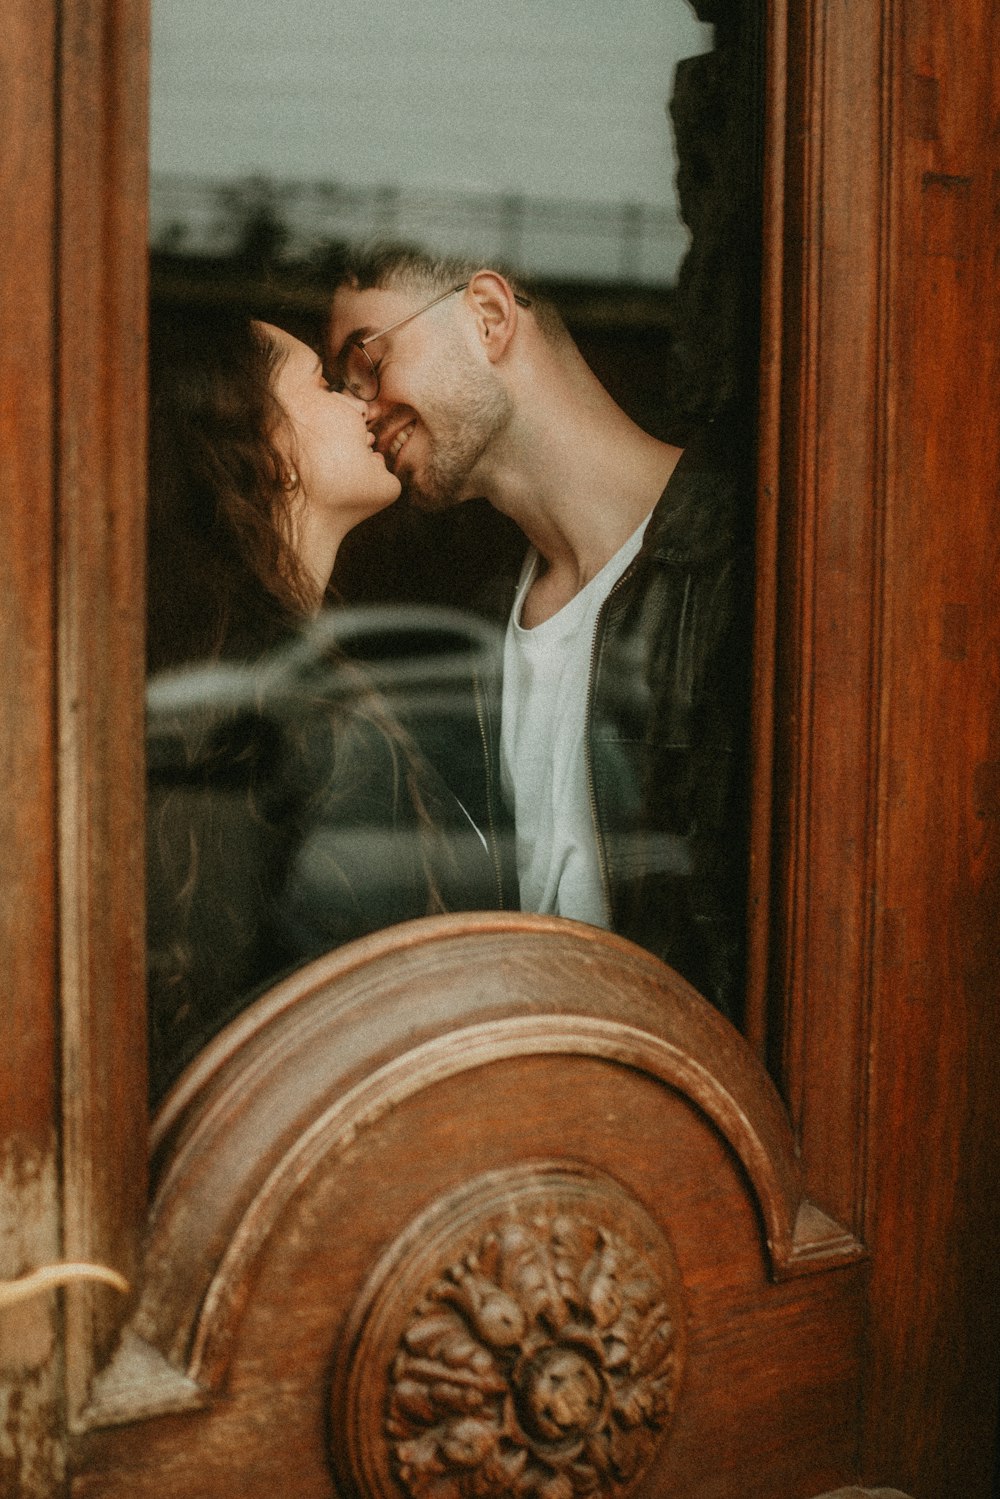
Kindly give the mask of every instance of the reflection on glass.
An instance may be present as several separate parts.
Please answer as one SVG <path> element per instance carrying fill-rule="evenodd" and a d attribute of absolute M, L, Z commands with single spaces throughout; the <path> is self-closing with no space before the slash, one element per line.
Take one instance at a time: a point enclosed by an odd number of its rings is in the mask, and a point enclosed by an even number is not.
<path fill-rule="evenodd" d="M 203 0 L 166 0 L 153 6 L 152 145 L 154 244 L 171 236 L 193 253 L 226 254 L 241 213 L 233 190 L 243 183 L 245 215 L 279 227 L 286 256 L 301 257 L 318 244 L 387 238 L 431 244 L 440 252 L 514 261 L 525 274 L 546 281 L 663 286 L 673 281 L 688 238 L 675 204 L 673 144 L 665 110 L 676 59 L 711 50 L 713 27 L 700 23 L 686 0 L 631 0 L 610 9 L 604 0 L 507 0 L 491 6 L 470 6 L 462 0 L 393 0 L 375 7 L 360 0 L 288 0 L 279 8 L 265 0 L 206 6 Z M 228 184 L 228 201 L 214 192 Z"/>
<path fill-rule="evenodd" d="M 362 402 L 329 389 L 315 353 L 281 331 L 237 313 L 185 314 L 158 323 L 153 347 L 148 629 L 149 851 L 149 959 L 154 1091 L 159 1092 L 233 1010 L 288 969 L 379 927 L 432 912 L 501 904 L 499 853 L 402 725 L 404 719 L 467 766 L 469 737 L 480 740 L 473 687 L 477 677 L 496 668 L 487 626 L 441 610 L 399 620 L 378 610 L 340 612 L 323 608 L 337 548 L 346 530 L 398 498 L 400 484 L 373 447 Z M 381 686 L 350 663 L 349 649 L 382 656 Z M 413 661 L 397 657 L 402 640 Z"/>
<path fill-rule="evenodd" d="M 149 576 L 149 961 L 155 1095 L 215 1031 L 278 976 L 358 935 L 426 913 L 520 905 L 611 927 L 665 958 L 735 1019 L 740 1006 L 750 515 L 742 428 L 701 398 L 686 409 L 667 372 L 679 369 L 689 327 L 680 316 L 675 282 L 689 236 L 677 215 L 667 103 L 676 59 L 711 42 L 687 4 L 637 0 L 623 10 L 515 0 L 486 14 L 443 0 L 408 5 L 405 49 L 391 7 L 245 4 L 242 17 L 180 2 L 154 7 L 153 99 L 152 440 Z M 330 385 L 352 340 L 361 340 L 378 373 L 363 401 Z M 498 51 L 517 20 L 517 65 L 497 70 Z M 401 253 L 366 253 L 372 234 L 411 242 Z"/>

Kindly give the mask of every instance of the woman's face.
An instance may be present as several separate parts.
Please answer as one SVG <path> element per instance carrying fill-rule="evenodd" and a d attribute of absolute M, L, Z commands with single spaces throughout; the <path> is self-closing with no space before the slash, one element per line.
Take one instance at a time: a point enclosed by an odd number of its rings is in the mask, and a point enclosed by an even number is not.
<path fill-rule="evenodd" d="M 273 391 L 288 420 L 290 433 L 278 432 L 274 439 L 299 478 L 299 495 L 312 521 L 344 534 L 361 520 L 381 510 L 398 498 L 402 487 L 374 446 L 374 436 L 366 426 L 367 404 L 349 394 L 330 390 L 319 359 L 312 349 L 283 330 L 264 323 L 263 330 L 280 351 L 280 361 L 273 378 Z"/>

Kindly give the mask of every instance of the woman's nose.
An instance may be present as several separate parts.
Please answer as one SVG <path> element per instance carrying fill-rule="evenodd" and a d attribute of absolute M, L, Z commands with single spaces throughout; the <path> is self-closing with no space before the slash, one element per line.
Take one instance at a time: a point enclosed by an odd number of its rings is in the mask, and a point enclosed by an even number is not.
<path fill-rule="evenodd" d="M 349 390 L 345 387 L 339 393 L 358 411 L 363 415 L 366 422 L 368 421 L 369 413 L 369 403 Z"/>

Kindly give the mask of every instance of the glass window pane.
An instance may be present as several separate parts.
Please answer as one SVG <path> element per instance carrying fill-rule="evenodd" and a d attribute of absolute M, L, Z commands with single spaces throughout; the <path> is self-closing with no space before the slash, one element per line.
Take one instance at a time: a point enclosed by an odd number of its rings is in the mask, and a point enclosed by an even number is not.
<path fill-rule="evenodd" d="M 751 507 L 744 450 L 721 408 L 746 399 L 755 215 L 746 213 L 754 130 L 734 131 L 725 89 L 749 44 L 716 7 L 638 0 L 619 6 L 516 0 L 483 10 L 444 0 L 375 7 L 315 0 L 218 6 L 174 0 L 154 5 L 152 112 L 152 454 L 149 573 L 149 961 L 155 1093 L 229 1016 L 291 968 L 362 933 L 430 912 L 521 905 L 609 925 L 661 954 L 736 1018 L 741 984 L 743 807 Z M 347 336 L 360 336 L 381 386 L 364 401 L 328 387 Z M 416 246 L 419 256 L 378 272 L 362 254 L 374 239 Z M 508 624 L 519 577 L 527 611 Z"/>

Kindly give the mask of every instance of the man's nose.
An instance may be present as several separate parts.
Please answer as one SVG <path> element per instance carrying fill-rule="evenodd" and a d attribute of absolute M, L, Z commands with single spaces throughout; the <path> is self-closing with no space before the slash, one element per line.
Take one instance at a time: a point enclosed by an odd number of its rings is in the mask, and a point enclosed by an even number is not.
<path fill-rule="evenodd" d="M 369 427 L 375 426 L 382 414 L 384 410 L 382 399 L 381 388 L 376 394 L 365 402 L 367 413 L 366 419 Z"/>

